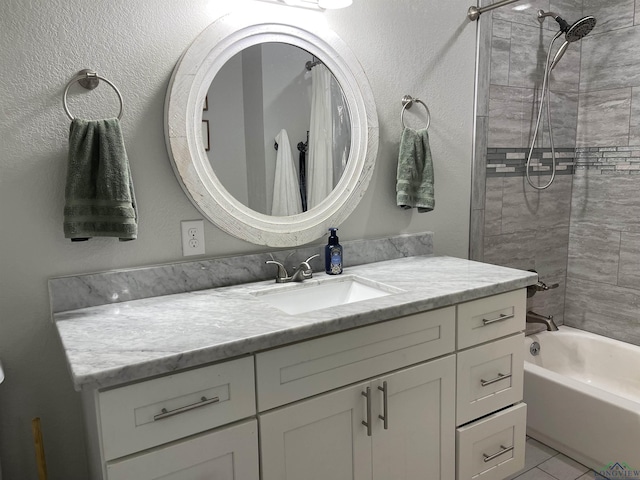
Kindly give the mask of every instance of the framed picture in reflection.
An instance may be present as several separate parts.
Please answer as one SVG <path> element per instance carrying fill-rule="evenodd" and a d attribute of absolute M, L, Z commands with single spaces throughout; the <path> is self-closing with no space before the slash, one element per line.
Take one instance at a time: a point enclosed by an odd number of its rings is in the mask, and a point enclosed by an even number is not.
<path fill-rule="evenodd" d="M 210 141 L 209 124 L 209 120 L 202 120 L 202 137 L 204 146 L 207 153 L 210 149 Z"/>

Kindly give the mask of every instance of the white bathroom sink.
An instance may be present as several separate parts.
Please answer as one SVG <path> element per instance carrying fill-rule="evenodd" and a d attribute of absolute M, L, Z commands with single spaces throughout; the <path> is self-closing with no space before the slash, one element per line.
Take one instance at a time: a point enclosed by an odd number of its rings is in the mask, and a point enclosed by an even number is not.
<path fill-rule="evenodd" d="M 362 277 L 351 275 L 341 275 L 334 277 L 307 280 L 301 283 L 293 283 L 283 284 L 251 293 L 256 297 L 288 314 L 294 315 L 381 297 L 402 292 L 403 290 L 366 279 Z"/>

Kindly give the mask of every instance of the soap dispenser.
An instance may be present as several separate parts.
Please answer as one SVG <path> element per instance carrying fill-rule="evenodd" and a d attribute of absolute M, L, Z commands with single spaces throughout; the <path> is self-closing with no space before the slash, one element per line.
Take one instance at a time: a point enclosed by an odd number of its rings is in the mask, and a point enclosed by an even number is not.
<path fill-rule="evenodd" d="M 329 228 L 330 234 L 328 239 L 328 243 L 325 248 L 325 270 L 327 274 L 334 275 L 341 274 L 343 271 L 343 251 L 342 247 L 339 243 L 339 239 L 336 234 L 337 228 Z"/>

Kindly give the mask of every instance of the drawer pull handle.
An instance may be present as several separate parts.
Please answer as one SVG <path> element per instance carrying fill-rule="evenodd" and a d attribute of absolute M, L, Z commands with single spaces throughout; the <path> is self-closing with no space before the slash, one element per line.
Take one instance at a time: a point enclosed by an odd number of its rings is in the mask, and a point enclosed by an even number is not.
<path fill-rule="evenodd" d="M 487 381 L 481 379 L 481 386 L 484 387 L 505 379 L 509 378 L 513 375 L 511 374 L 506 374 L 498 373 L 498 377 L 495 378 Z"/>
<path fill-rule="evenodd" d="M 377 389 L 383 392 L 383 415 L 378 415 L 379 419 L 383 420 L 384 430 L 388 429 L 388 392 L 387 381 L 384 381 L 382 387 L 378 386 Z"/>
<path fill-rule="evenodd" d="M 498 457 L 499 456 L 511 451 L 515 449 L 514 448 L 513 446 L 509 447 L 505 447 L 501 444 L 500 446 L 502 450 L 492 455 L 488 455 L 483 453 L 485 463 L 490 461 Z"/>
<path fill-rule="evenodd" d="M 208 399 L 203 396 L 199 402 L 172 410 L 168 411 L 167 409 L 163 408 L 160 413 L 153 417 L 154 421 L 160 420 L 179 414 L 198 408 L 215 403 L 220 401 L 219 397 L 215 397 Z"/>
<path fill-rule="evenodd" d="M 365 396 L 367 400 L 366 403 L 366 421 L 362 421 L 362 425 L 367 426 L 367 436 L 372 436 L 372 429 L 371 418 L 372 414 L 371 399 L 371 388 L 367 387 L 365 392 L 361 392 L 363 396 Z"/>
<path fill-rule="evenodd" d="M 492 319 L 483 319 L 482 318 L 483 326 L 489 325 L 493 323 L 507 320 L 515 317 L 515 314 L 501 314 L 497 317 Z"/>

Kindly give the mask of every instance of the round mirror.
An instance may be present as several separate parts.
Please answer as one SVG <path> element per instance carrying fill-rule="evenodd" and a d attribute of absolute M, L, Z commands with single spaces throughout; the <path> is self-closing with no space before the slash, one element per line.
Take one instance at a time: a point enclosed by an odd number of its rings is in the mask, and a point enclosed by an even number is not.
<path fill-rule="evenodd" d="M 345 97 L 337 80 L 323 63 L 307 51 L 287 43 L 262 43 L 244 49 L 227 61 L 213 79 L 203 106 L 203 145 L 215 174 L 227 191 L 237 200 L 254 211 L 273 216 L 285 216 L 303 213 L 325 200 L 337 185 L 346 167 L 349 155 L 351 138 L 351 123 Z"/>
<path fill-rule="evenodd" d="M 169 153 L 176 174 L 184 190 L 201 213 L 227 233 L 256 244 L 282 247 L 302 245 L 323 236 L 329 227 L 338 225 L 355 209 L 371 178 L 377 152 L 378 124 L 371 89 L 356 58 L 336 34 L 327 29 L 305 28 L 284 24 L 276 17 L 266 18 L 262 12 L 258 21 L 243 15 L 231 14 L 215 22 L 200 34 L 179 60 L 170 82 L 165 109 L 165 131 Z"/>

